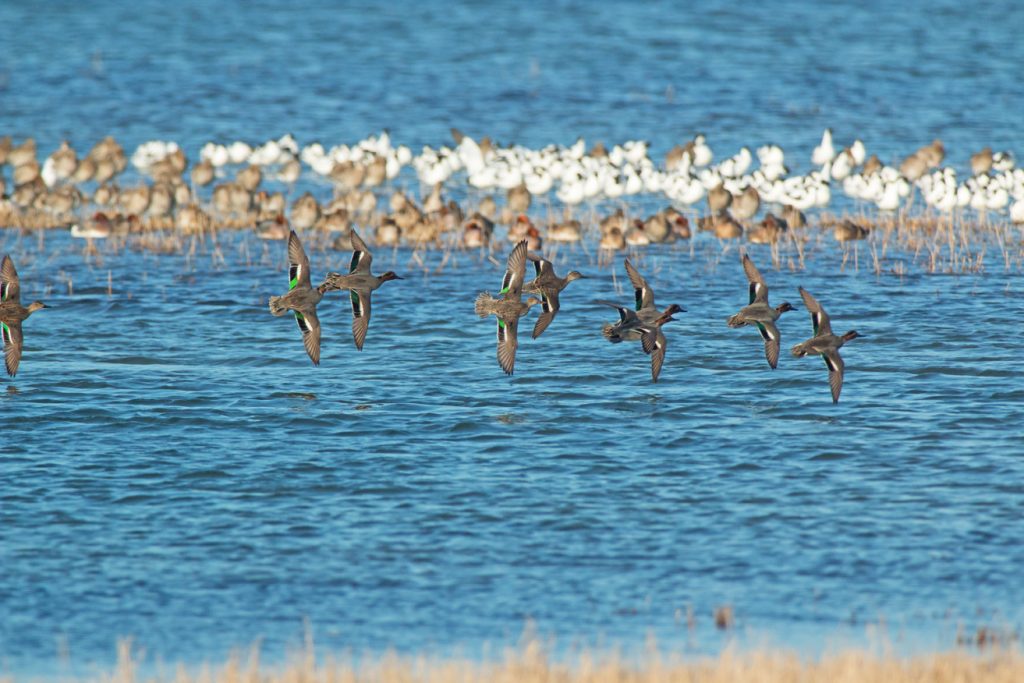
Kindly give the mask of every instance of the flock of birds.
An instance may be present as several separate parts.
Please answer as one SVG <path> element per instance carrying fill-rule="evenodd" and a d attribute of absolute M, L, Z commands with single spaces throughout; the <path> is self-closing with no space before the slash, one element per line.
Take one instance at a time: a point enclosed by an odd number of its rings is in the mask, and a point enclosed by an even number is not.
<path fill-rule="evenodd" d="M 312 286 L 310 262 L 298 235 L 292 230 L 288 240 L 288 292 L 269 298 L 269 311 L 277 317 L 292 311 L 303 338 L 304 347 L 313 364 L 319 366 L 321 351 L 321 327 L 316 308 L 328 292 L 348 290 L 352 311 L 352 333 L 356 348 L 362 351 L 370 323 L 372 293 L 386 282 L 403 279 L 391 270 L 375 276 L 372 271 L 372 253 L 355 230 L 350 231 L 352 254 L 348 273 L 329 272 L 321 284 Z M 497 298 L 482 291 L 475 300 L 475 311 L 482 319 L 494 315 L 497 320 L 497 360 L 504 373 L 513 375 L 518 342 L 518 322 L 537 304 L 542 308 L 531 334 L 535 340 L 549 327 L 560 309 L 560 293 L 573 281 L 586 276 L 572 270 L 564 278 L 557 275 L 550 261 L 529 253 L 527 240 L 520 240 L 510 252 Z M 640 341 L 642 349 L 651 359 L 651 381 L 657 382 L 665 357 L 667 342 L 662 325 L 673 320 L 673 314 L 686 311 L 676 303 L 658 310 L 652 288 L 627 257 L 624 265 L 635 294 L 635 308 L 604 300 L 596 302 L 617 309 L 619 320 L 603 325 L 602 334 L 609 342 Z M 749 283 L 749 303 L 726 321 L 729 327 L 755 326 L 764 340 L 766 360 L 773 370 L 777 367 L 782 337 L 775 321 L 793 307 L 787 302 L 775 307 L 769 305 L 767 284 L 748 255 L 744 254 L 741 261 Z M 22 321 L 47 305 L 37 300 L 25 308 L 20 301 L 20 281 L 12 259 L 6 254 L 0 263 L 0 327 L 7 373 L 14 378 L 19 366 L 23 348 Z M 855 330 L 839 336 L 832 333 L 829 316 L 811 294 L 800 287 L 800 293 L 812 319 L 813 337 L 793 347 L 793 356 L 821 355 L 828 369 L 833 402 L 838 402 L 843 380 L 844 364 L 838 352 L 844 343 L 860 336 Z M 535 278 L 525 281 L 527 259 L 535 264 Z M 522 301 L 523 292 L 535 294 Z"/>
<path fill-rule="evenodd" d="M 482 292 L 474 302 L 477 315 L 497 318 L 497 358 L 502 370 L 512 375 L 518 344 L 518 324 L 534 305 L 542 307 L 531 333 L 535 340 L 549 327 L 560 309 L 560 293 L 582 274 L 574 270 L 560 278 L 549 261 L 530 252 L 542 250 L 542 238 L 552 242 L 577 242 L 585 227 L 574 218 L 550 224 L 543 236 L 527 214 L 534 200 L 560 202 L 565 208 L 606 200 L 619 203 L 619 209 L 599 220 L 600 248 L 612 250 L 691 237 L 685 207 L 706 201 L 708 213 L 697 225 L 723 239 L 746 236 L 753 242 L 773 242 L 790 227 L 803 227 L 805 210 L 828 207 L 836 184 L 849 196 L 889 212 L 907 206 L 916 192 L 936 211 L 1008 212 L 1011 221 L 1024 223 L 1024 169 L 1017 168 L 1012 154 L 985 148 L 970 157 L 971 175 L 961 182 L 952 166 L 944 166 L 945 146 L 937 139 L 894 165 L 883 164 L 859 139 L 840 149 L 827 129 L 811 155 L 812 171 L 791 175 L 784 151 L 775 144 L 758 147 L 753 155 L 748 147 L 718 161 L 703 134 L 671 149 L 661 165 L 652 160 L 647 142 L 635 140 L 607 148 L 599 143 L 587 148 L 583 138 L 568 146 L 550 145 L 539 149 L 475 139 L 453 128 L 453 144 L 423 148 L 418 155 L 405 145 L 394 145 L 387 132 L 345 146 L 299 145 L 290 134 L 255 146 L 242 142 L 204 145 L 191 169 L 183 150 L 174 142 L 150 141 L 139 146 L 131 156 L 110 136 L 80 157 L 67 141 L 40 163 L 33 138 L 15 145 L 9 136 L 0 139 L 0 227 L 42 227 L 67 224 L 74 236 L 97 239 L 117 234 L 169 228 L 192 234 L 235 221 L 236 227 L 254 226 L 261 237 L 288 240 L 289 291 L 269 299 L 273 315 L 294 314 L 310 359 L 319 365 L 321 332 L 316 306 L 330 292 L 348 290 L 352 311 L 352 331 L 356 348 L 363 349 L 370 321 L 372 293 L 385 282 L 402 279 L 392 271 L 372 274 L 372 253 L 353 225 L 370 225 L 376 246 L 436 242 L 443 231 L 457 232 L 464 247 L 489 247 L 496 222 L 507 223 L 512 249 L 497 297 Z M 637 341 L 650 357 L 652 381 L 658 381 L 668 343 L 662 328 L 684 309 L 676 304 L 658 310 L 649 284 L 627 258 L 624 265 L 635 292 L 635 306 L 598 301 L 617 310 L 618 319 L 603 326 L 603 335 L 609 342 Z M 727 321 L 730 327 L 754 326 L 763 338 L 768 365 L 776 368 L 781 347 L 777 321 L 792 305 L 769 306 L 767 285 L 748 255 L 741 262 L 749 282 L 749 303 Z M 0 266 L 0 323 L 7 373 L 16 374 L 23 350 L 22 322 L 45 304 L 21 305 L 18 275 L 8 255 Z M 828 314 L 810 293 L 799 291 L 812 320 L 813 337 L 793 348 L 794 356 L 821 355 L 828 370 L 833 400 L 838 401 L 845 367 L 838 350 L 859 333 L 833 334 Z M 353 249 L 349 273 L 331 273 L 315 288 L 299 232 L 317 229 L 339 233 L 334 245 Z M 303 175 L 331 183 L 334 198 L 322 204 L 307 191 L 289 206 L 285 193 L 261 188 L 263 181 L 280 183 L 290 195 Z M 622 209 L 628 196 L 662 195 L 671 205 L 646 219 L 629 218 Z M 446 201 L 441 190 L 461 181 L 479 201 L 476 212 L 467 216 L 455 201 Z M 393 185 L 408 166 L 427 190 L 420 204 Z M 847 219 L 837 224 L 834 235 L 841 241 L 865 238 L 868 230 Z M 122 188 L 118 183 L 129 164 L 150 181 Z M 748 224 L 765 205 L 779 205 L 779 215 L 768 212 L 758 226 Z M 390 188 L 387 213 L 377 211 L 383 188 Z M 199 200 L 199 188 L 214 184 L 208 205 Z M 534 262 L 535 278 L 525 281 L 526 261 Z M 81 209 L 90 203 L 100 209 L 90 217 Z M 505 193 L 502 212 L 492 194 Z"/>
<path fill-rule="evenodd" d="M 350 234 L 353 253 L 348 274 L 328 273 L 320 286 L 312 286 L 309 259 L 297 234 L 292 230 L 288 240 L 289 289 L 284 295 L 270 297 L 270 312 L 277 317 L 291 310 L 302 335 L 306 352 L 315 366 L 320 362 L 321 330 L 316 308 L 325 295 L 332 291 L 348 290 L 352 309 L 352 331 L 356 349 L 362 350 L 370 322 L 371 294 L 385 282 L 402 279 L 391 270 L 376 276 L 371 271 L 372 253 L 354 229 Z M 557 275 L 550 261 L 529 253 L 527 240 L 520 240 L 510 252 L 497 298 L 486 292 L 479 293 L 475 301 L 475 311 L 482 319 L 493 315 L 497 320 L 497 362 L 506 374 L 513 375 L 518 344 L 518 324 L 536 304 L 542 308 L 531 335 L 535 340 L 549 327 L 560 309 L 560 295 L 570 282 L 585 277 L 575 269 L 562 278 Z M 635 293 L 635 308 L 606 301 L 596 302 L 615 308 L 619 315 L 618 321 L 603 325 L 602 334 L 609 342 L 640 341 L 643 351 L 650 356 L 652 381 L 657 382 L 664 361 L 667 341 L 661 327 L 685 308 L 673 303 L 663 310 L 656 308 L 653 289 L 627 258 L 624 266 Z M 781 338 L 776 322 L 782 313 L 794 309 L 788 302 L 774 308 L 769 305 L 767 284 L 748 255 L 743 254 L 742 264 L 749 283 L 749 303 L 727 321 L 729 327 L 755 326 L 764 340 L 766 358 L 771 369 L 777 368 Z M 838 352 L 845 342 L 861 336 L 855 330 L 839 336 L 832 333 L 829 316 L 811 294 L 800 287 L 800 292 L 812 319 L 813 337 L 793 348 L 793 356 L 819 355 L 823 358 L 828 369 L 833 402 L 838 402 L 844 374 L 844 363 Z M 527 259 L 534 263 L 535 278 L 525 281 Z M 523 302 L 523 292 L 532 294 Z"/>
<path fill-rule="evenodd" d="M 579 242 L 586 226 L 571 218 L 549 225 L 544 236 L 526 214 L 533 202 L 559 202 L 569 214 L 575 206 L 610 202 L 620 209 L 600 222 L 600 247 L 611 250 L 690 237 L 689 220 L 680 211 L 705 201 L 709 212 L 698 226 L 724 239 L 746 236 L 753 242 L 775 242 L 788 228 L 804 226 L 804 211 L 828 207 L 837 186 L 852 199 L 873 204 L 883 212 L 908 207 L 918 192 L 927 206 L 944 213 L 970 209 L 984 215 L 1008 213 L 1010 220 L 1024 224 L 1024 169 L 1017 168 L 1012 154 L 985 148 L 970 157 L 971 175 L 961 182 L 954 167 L 945 165 L 945 146 L 938 139 L 891 165 L 870 154 L 860 139 L 840 148 L 827 129 L 811 155 L 811 171 L 791 174 L 786 153 L 777 144 L 743 149 L 719 162 L 703 134 L 670 149 L 661 164 L 652 159 L 647 141 L 633 140 L 607 147 L 599 142 L 588 149 L 582 137 L 571 145 L 548 145 L 538 149 L 474 139 L 453 128 L 453 145 L 425 146 L 418 155 L 405 145 L 394 145 L 388 132 L 328 148 L 317 142 L 301 147 L 290 134 L 256 145 L 206 143 L 191 167 L 183 149 L 175 142 L 148 141 L 128 156 L 114 137 L 105 138 L 81 157 L 67 141 L 40 162 L 35 140 L 0 139 L 0 227 L 67 227 L 75 236 L 92 239 L 159 228 L 197 234 L 217 227 L 255 227 L 259 236 L 286 240 L 290 231 L 316 228 L 345 235 L 354 223 L 373 228 L 373 241 L 380 245 L 438 243 L 443 232 L 459 231 L 463 246 L 488 245 L 495 222 L 508 223 L 510 238 L 559 242 Z M 671 206 L 646 219 L 626 217 L 620 207 L 636 195 L 662 197 Z M 293 201 L 289 198 L 300 179 L 330 184 L 334 198 L 321 203 L 308 191 Z M 455 201 L 446 201 L 441 192 L 461 183 L 461 190 L 481 198 L 476 212 L 468 216 Z M 397 187 L 405 168 L 411 168 L 424 190 L 420 203 Z M 865 238 L 868 229 L 844 220 L 834 234 L 840 241 Z M 146 181 L 121 186 L 129 165 Z M 749 223 L 763 207 L 780 207 L 755 226 Z M 384 189 L 391 188 L 386 210 L 379 210 Z M 213 185 L 208 202 L 200 198 L 200 188 Z M 505 205 L 501 212 L 493 196 L 504 193 Z M 278 191 L 264 183 L 279 183 Z M 9 187 L 5 169 L 11 168 Z"/>

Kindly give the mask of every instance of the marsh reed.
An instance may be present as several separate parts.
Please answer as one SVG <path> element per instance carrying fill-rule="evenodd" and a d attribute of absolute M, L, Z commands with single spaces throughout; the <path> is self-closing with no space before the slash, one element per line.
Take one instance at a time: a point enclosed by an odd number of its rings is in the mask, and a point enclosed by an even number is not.
<path fill-rule="evenodd" d="M 310 643 L 281 665 L 262 663 L 258 647 L 245 656 L 236 653 L 221 664 L 163 667 L 149 665 L 128 639 L 119 643 L 116 667 L 86 679 L 106 683 L 540 683 L 1018 683 L 1024 679 L 1024 657 L 1016 648 L 995 648 L 978 651 L 963 649 L 904 657 L 892 654 L 852 649 L 809 659 L 784 650 L 743 652 L 729 647 L 716 657 L 693 658 L 661 653 L 652 645 L 642 658 L 626 659 L 615 651 L 604 652 L 582 651 L 554 658 L 540 639 L 527 638 L 517 647 L 483 659 L 400 654 L 316 656 Z M 0 676 L 1 683 L 15 683 L 21 679 Z"/>

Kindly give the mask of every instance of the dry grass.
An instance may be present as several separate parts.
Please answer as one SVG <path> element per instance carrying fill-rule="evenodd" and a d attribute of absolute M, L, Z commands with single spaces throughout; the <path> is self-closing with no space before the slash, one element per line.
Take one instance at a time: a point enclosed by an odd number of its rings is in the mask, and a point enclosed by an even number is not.
<path fill-rule="evenodd" d="M 141 669 L 151 670 L 127 640 L 119 643 L 117 668 L 92 679 L 108 683 L 579 683 L 921 683 L 1019 683 L 1024 680 L 1024 658 L 1016 648 L 995 648 L 979 651 L 958 650 L 903 658 L 854 649 L 809 660 L 787 652 L 739 652 L 729 648 L 716 658 L 687 659 L 673 655 L 663 655 L 652 646 L 641 662 L 624 660 L 618 653 L 597 654 L 585 652 L 557 659 L 550 656 L 541 641 L 534 638 L 498 657 L 481 660 L 388 654 L 378 656 L 317 658 L 310 644 L 285 665 L 273 666 L 261 663 L 257 648 L 246 658 L 235 656 L 222 665 L 189 669 L 183 666 L 142 675 Z M 0 683 L 14 683 L 16 679 L 0 677 Z"/>

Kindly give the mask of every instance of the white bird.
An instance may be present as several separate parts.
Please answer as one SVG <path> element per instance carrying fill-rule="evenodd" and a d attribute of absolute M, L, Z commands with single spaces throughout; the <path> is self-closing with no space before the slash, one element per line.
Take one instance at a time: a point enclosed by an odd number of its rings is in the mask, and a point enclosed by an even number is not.
<path fill-rule="evenodd" d="M 812 163 L 817 166 L 823 166 L 832 160 L 835 156 L 835 152 L 832 139 L 832 132 L 830 128 L 826 128 L 822 136 L 821 143 L 813 150 L 812 157 Z"/>
<path fill-rule="evenodd" d="M 712 162 L 713 156 L 712 149 L 707 145 L 704 134 L 697 134 L 693 140 L 694 145 L 692 149 L 693 161 L 692 165 L 699 168 L 707 166 Z"/>

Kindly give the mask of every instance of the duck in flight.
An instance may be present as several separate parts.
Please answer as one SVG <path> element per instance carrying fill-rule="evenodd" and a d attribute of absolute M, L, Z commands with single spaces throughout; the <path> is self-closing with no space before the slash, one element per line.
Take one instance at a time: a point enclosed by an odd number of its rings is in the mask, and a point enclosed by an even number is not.
<path fill-rule="evenodd" d="M 560 309 L 559 296 L 569 283 L 585 276 L 575 270 L 569 271 L 564 278 L 558 277 L 551 262 L 545 259 L 528 253 L 528 257 L 535 265 L 535 278 L 522 287 L 525 292 L 540 295 L 542 310 L 535 324 L 532 335 L 532 339 L 537 339 L 548 327 Z"/>
<path fill-rule="evenodd" d="M 348 274 L 328 273 L 325 282 L 328 291 L 349 290 L 353 317 L 352 326 L 353 339 L 357 350 L 362 350 L 367 333 L 371 314 L 371 294 L 385 282 L 403 279 L 393 271 L 387 271 L 380 275 L 373 275 L 371 271 L 372 254 L 356 231 L 352 229 L 350 233 L 353 252 Z"/>
<path fill-rule="evenodd" d="M 23 344 L 22 322 L 34 312 L 49 307 L 38 301 L 33 302 L 26 308 L 20 304 L 20 280 L 10 255 L 5 255 L 0 263 L 0 339 L 3 345 L 6 372 L 12 377 L 16 375 L 22 354 Z"/>
<path fill-rule="evenodd" d="M 281 316 L 289 310 L 293 312 L 302 335 L 305 348 L 314 366 L 318 366 L 320 361 L 321 329 L 316 309 L 327 289 L 326 282 L 315 288 L 311 286 L 309 260 L 296 233 L 291 230 L 288 240 L 289 276 L 289 291 L 281 296 L 272 296 L 269 300 L 270 312 L 276 316 Z"/>
<path fill-rule="evenodd" d="M 531 306 L 541 303 L 539 299 L 531 296 L 523 303 L 522 296 L 527 255 L 527 240 L 522 240 L 516 244 L 508 258 L 506 271 L 503 277 L 499 293 L 502 298 L 495 298 L 485 291 L 476 296 L 475 311 L 482 319 L 494 314 L 497 319 L 497 355 L 499 364 L 505 373 L 509 375 L 513 374 L 516 351 L 518 346 L 517 331 L 519 319 L 527 314 Z"/>
<path fill-rule="evenodd" d="M 781 335 L 775 323 L 783 313 L 794 309 L 787 301 L 774 308 L 768 304 L 768 286 L 748 255 L 743 254 L 742 263 L 749 282 L 749 304 L 727 320 L 728 327 L 734 328 L 750 325 L 756 326 L 764 340 L 766 360 L 773 370 L 777 367 L 780 349 Z"/>
<path fill-rule="evenodd" d="M 818 301 L 808 292 L 800 286 L 799 291 L 810 314 L 813 328 L 813 336 L 808 340 L 794 346 L 791 351 L 795 357 L 803 357 L 809 355 L 821 355 L 829 372 L 829 382 L 834 405 L 838 403 L 844 376 L 844 363 L 838 351 L 847 342 L 863 336 L 853 329 L 840 336 L 832 333 L 830 318 Z"/>

